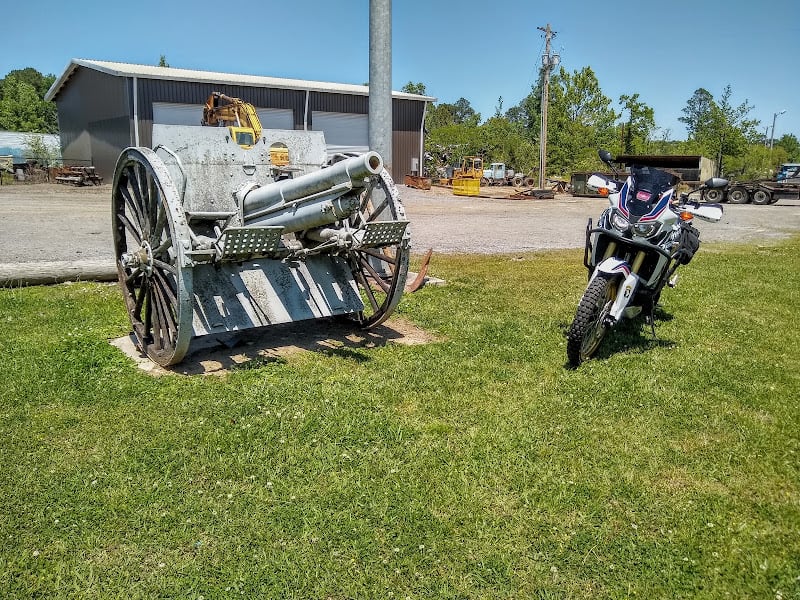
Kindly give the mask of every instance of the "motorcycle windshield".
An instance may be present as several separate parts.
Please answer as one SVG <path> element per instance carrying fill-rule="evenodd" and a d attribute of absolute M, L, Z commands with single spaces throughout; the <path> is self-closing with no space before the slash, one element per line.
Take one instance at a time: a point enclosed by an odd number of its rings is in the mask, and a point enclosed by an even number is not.
<path fill-rule="evenodd" d="M 632 185 L 626 200 L 626 206 L 632 216 L 641 216 L 649 214 L 658 202 L 662 194 L 672 188 L 679 181 L 676 176 L 666 171 L 647 166 L 631 166 L 630 171 Z"/>

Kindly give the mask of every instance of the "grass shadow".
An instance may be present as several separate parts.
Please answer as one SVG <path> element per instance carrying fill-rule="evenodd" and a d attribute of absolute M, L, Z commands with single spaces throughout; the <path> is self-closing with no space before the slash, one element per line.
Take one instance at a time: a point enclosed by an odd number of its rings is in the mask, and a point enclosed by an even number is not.
<path fill-rule="evenodd" d="M 436 340 L 431 335 L 407 321 L 394 317 L 383 324 L 368 330 L 361 329 L 355 322 L 335 318 L 311 320 L 283 324 L 214 336 L 207 336 L 195 339 L 189 352 L 181 363 L 167 368 L 157 367 L 139 352 L 132 341 L 125 345 L 112 342 L 138 363 L 142 369 L 153 374 L 175 373 L 185 375 L 222 374 L 235 371 L 252 370 L 278 364 L 285 364 L 290 356 L 302 352 L 314 352 L 364 363 L 371 359 L 364 350 L 382 347 L 392 343 L 408 345 L 427 343 Z"/>
<path fill-rule="evenodd" d="M 656 337 L 654 337 L 651 327 L 641 315 L 633 319 L 624 319 L 612 330 L 606 334 L 600 346 L 590 360 L 605 360 L 621 352 L 632 352 L 641 353 L 657 347 L 671 348 L 675 346 L 675 341 L 658 337 L 658 322 L 671 322 L 675 317 L 670 313 L 666 312 L 661 306 L 657 306 L 654 312 Z M 561 323 L 561 329 L 566 337 L 571 323 Z M 572 371 L 577 367 L 566 361 L 564 367 Z"/>

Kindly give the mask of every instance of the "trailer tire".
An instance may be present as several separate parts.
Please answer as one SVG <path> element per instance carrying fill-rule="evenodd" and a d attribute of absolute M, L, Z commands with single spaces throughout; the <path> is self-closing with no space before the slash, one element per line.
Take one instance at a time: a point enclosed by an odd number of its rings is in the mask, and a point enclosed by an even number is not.
<path fill-rule="evenodd" d="M 486 177 L 481 177 L 480 182 L 480 186 L 488 186 L 489 184 L 489 179 L 485 178 Z"/>
<path fill-rule="evenodd" d="M 723 193 L 721 189 L 708 189 L 703 192 L 703 200 L 711 202 L 718 202 L 722 201 Z"/>
<path fill-rule="evenodd" d="M 521 176 L 515 176 L 513 180 L 513 185 L 517 187 L 521 187 L 525 179 Z"/>
<path fill-rule="evenodd" d="M 762 189 L 758 189 L 753 192 L 752 199 L 752 203 L 756 205 L 763 205 L 770 204 L 771 200 L 772 194 Z"/>
<path fill-rule="evenodd" d="M 734 187 L 729 190 L 728 195 L 728 201 L 733 204 L 747 204 L 750 200 L 750 196 L 746 188 L 742 187 Z"/>

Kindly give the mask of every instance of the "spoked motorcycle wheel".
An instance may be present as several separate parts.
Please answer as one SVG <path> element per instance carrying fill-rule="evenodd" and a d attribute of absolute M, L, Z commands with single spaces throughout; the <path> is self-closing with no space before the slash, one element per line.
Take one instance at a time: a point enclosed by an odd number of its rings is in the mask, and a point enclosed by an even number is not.
<path fill-rule="evenodd" d="M 611 280 L 599 275 L 591 281 L 581 299 L 574 319 L 567 336 L 567 355 L 570 365 L 577 366 L 592 357 L 600 345 L 608 329 L 605 320 L 615 299 L 616 289 Z"/>
<path fill-rule="evenodd" d="M 385 321 L 392 313 L 399 302 L 405 287 L 409 263 L 410 238 L 407 231 L 399 242 L 394 241 L 380 246 L 349 251 L 349 261 L 364 304 L 363 310 L 351 316 L 362 328 L 374 327 Z M 376 221 L 406 221 L 405 212 L 396 187 L 387 170 L 383 169 L 381 173 L 372 177 L 360 198 L 360 207 L 350 218 L 349 224 L 354 230 Z"/>

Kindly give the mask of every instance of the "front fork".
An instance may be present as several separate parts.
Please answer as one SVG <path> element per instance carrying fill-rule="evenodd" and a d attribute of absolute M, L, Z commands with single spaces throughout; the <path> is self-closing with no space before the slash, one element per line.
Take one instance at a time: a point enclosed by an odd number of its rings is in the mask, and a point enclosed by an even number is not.
<path fill-rule="evenodd" d="M 590 281 L 596 277 L 602 275 L 614 280 L 619 279 L 617 291 L 615 298 L 607 317 L 607 325 L 612 326 L 618 322 L 634 297 L 636 289 L 641 282 L 638 272 L 643 264 L 646 254 L 642 249 L 636 253 L 632 264 L 612 256 L 616 250 L 616 242 L 610 241 L 602 260 L 593 271 Z"/>

